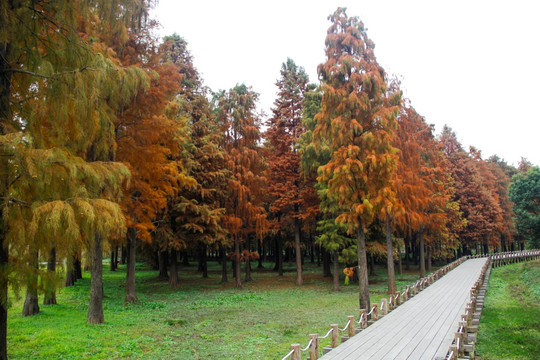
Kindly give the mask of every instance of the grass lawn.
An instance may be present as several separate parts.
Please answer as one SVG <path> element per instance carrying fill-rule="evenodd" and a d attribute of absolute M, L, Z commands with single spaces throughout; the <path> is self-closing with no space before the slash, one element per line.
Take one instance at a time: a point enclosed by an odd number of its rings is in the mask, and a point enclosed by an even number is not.
<path fill-rule="evenodd" d="M 23 299 L 13 299 L 8 318 L 8 353 L 11 359 L 250 359 L 278 359 L 289 351 L 291 343 L 307 344 L 309 333 L 325 334 L 332 322 L 344 327 L 347 315 L 358 315 L 358 285 L 341 286 L 341 292 L 332 292 L 331 279 L 321 277 L 321 268 L 306 262 L 304 275 L 305 285 L 299 288 L 294 285 L 295 271 L 291 263 L 282 278 L 270 270 L 273 264 L 267 263 L 262 271 L 255 269 L 253 282 L 245 283 L 243 289 L 235 289 L 232 279 L 226 284 L 220 284 L 219 264 L 210 262 L 210 278 L 202 279 L 195 266 L 180 268 L 181 287 L 172 290 L 166 283 L 157 281 L 157 273 L 138 263 L 137 272 L 137 292 L 140 304 L 124 305 L 125 267 L 121 266 L 117 273 L 104 268 L 104 303 L 105 325 L 86 325 L 90 281 L 88 272 L 74 287 L 61 289 L 57 295 L 59 305 L 41 307 L 41 314 L 25 318 L 21 316 Z M 386 269 L 379 267 L 376 276 L 370 278 L 371 302 L 379 302 L 386 294 Z M 397 276 L 398 290 L 418 279 L 418 271 L 415 269 Z"/>
<path fill-rule="evenodd" d="M 486 296 L 485 305 L 482 313 L 476 348 L 478 357 L 484 360 L 506 359 L 519 360 L 540 358 L 540 261 L 534 261 L 509 265 L 493 269 L 490 278 Z"/>

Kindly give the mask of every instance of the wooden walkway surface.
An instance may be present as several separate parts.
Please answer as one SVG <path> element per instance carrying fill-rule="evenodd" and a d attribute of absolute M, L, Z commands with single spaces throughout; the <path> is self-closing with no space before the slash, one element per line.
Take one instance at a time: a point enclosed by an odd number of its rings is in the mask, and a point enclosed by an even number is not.
<path fill-rule="evenodd" d="M 482 258 L 467 260 L 412 298 L 347 341 L 319 359 L 326 360 L 337 359 L 427 359 L 444 358 L 458 328 L 458 324 L 470 297 L 470 290 L 478 279 L 480 275 L 482 267 L 489 259 Z"/>

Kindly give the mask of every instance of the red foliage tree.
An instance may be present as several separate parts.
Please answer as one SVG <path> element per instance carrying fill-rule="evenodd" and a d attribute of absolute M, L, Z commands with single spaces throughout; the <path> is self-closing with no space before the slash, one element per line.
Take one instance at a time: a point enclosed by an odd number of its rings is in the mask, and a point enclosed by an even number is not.
<path fill-rule="evenodd" d="M 224 134 L 223 147 L 226 153 L 225 162 L 232 175 L 228 182 L 228 196 L 225 203 L 226 213 L 224 217 L 224 225 L 234 240 L 234 251 L 236 286 L 241 288 L 240 269 L 240 244 L 249 240 L 250 236 L 257 236 L 259 241 L 268 228 L 268 223 L 266 219 L 266 212 L 262 206 L 261 200 L 264 193 L 266 179 L 263 174 L 265 166 L 258 143 L 260 139 L 259 126 L 260 121 L 255 111 L 255 104 L 258 96 L 248 87 L 242 84 L 218 95 L 217 104 L 217 118 Z M 246 263 L 246 279 L 250 280 L 250 266 L 249 259 Z"/>
<path fill-rule="evenodd" d="M 475 247 L 478 252 L 482 252 L 481 246 L 483 246 L 483 251 L 487 253 L 488 245 L 497 246 L 499 241 L 499 232 L 502 227 L 502 213 L 495 187 L 495 178 L 485 163 L 481 158 L 479 152 L 472 148 L 470 155 L 465 152 L 451 129 L 445 126 L 440 138 L 444 146 L 445 153 L 450 163 L 450 172 L 455 182 L 455 200 L 459 202 L 460 208 L 468 224 L 457 232 L 466 254 L 468 248 Z"/>
<path fill-rule="evenodd" d="M 302 122 L 302 114 L 304 102 L 304 95 L 308 81 L 308 77 L 302 67 L 298 68 L 292 59 L 288 59 L 282 66 L 281 77 L 276 84 L 279 88 L 278 97 L 274 102 L 273 115 L 267 123 L 268 129 L 266 133 L 268 144 L 268 192 L 271 197 L 270 210 L 274 215 L 277 231 L 282 231 L 292 225 L 294 232 L 294 241 L 296 253 L 296 260 L 297 274 L 296 285 L 302 285 L 303 281 L 302 276 L 301 221 L 301 212 L 304 208 L 304 201 L 302 194 L 305 188 L 304 179 L 300 172 L 300 155 L 297 150 L 298 140 L 303 131 Z"/>

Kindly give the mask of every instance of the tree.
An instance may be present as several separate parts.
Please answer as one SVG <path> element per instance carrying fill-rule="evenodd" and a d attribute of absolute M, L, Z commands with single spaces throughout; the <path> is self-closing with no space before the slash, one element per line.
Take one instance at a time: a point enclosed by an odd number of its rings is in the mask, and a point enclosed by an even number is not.
<path fill-rule="evenodd" d="M 277 228 L 281 231 L 292 224 L 294 231 L 297 274 L 296 285 L 302 285 L 302 254 L 300 237 L 301 233 L 301 211 L 304 207 L 304 200 L 301 195 L 306 185 L 300 171 L 300 155 L 297 150 L 297 146 L 299 138 L 303 132 L 302 123 L 302 114 L 304 103 L 304 95 L 308 81 L 308 77 L 303 68 L 299 68 L 290 57 L 286 63 L 282 63 L 281 77 L 276 84 L 279 90 L 278 97 L 274 102 L 273 115 L 267 122 L 268 129 L 266 135 L 269 147 L 268 164 L 268 192 L 272 198 L 270 208 L 277 222 Z"/>
<path fill-rule="evenodd" d="M 403 106 L 398 119 L 398 130 L 393 145 L 399 149 L 399 161 L 395 179 L 398 207 L 402 209 L 395 218 L 396 224 L 406 240 L 406 248 L 413 237 L 417 237 L 420 256 L 420 274 L 423 278 L 426 274 L 425 261 L 425 246 L 429 244 L 428 248 L 430 256 L 437 240 L 441 246 L 452 249 L 453 245 L 453 238 L 449 235 L 448 225 L 453 213 L 457 211 L 456 204 L 452 204 L 451 199 L 453 192 L 452 182 L 448 172 L 448 164 L 443 153 L 442 144 L 437 141 L 433 134 L 433 126 L 426 123 L 424 118 L 419 115 L 412 106 Z M 408 251 L 406 251 L 406 261 L 408 265 Z"/>
<path fill-rule="evenodd" d="M 203 277 L 207 277 L 206 254 L 206 247 L 211 246 L 215 247 L 228 244 L 226 231 L 223 227 L 222 220 L 225 210 L 223 206 L 227 193 L 227 180 L 230 176 L 230 172 L 226 169 L 224 159 L 224 151 L 220 146 L 222 142 L 222 136 L 209 102 L 206 97 L 206 91 L 203 87 L 197 71 L 193 65 L 191 56 L 188 50 L 186 41 L 176 34 L 166 38 L 162 47 L 165 59 L 175 64 L 179 67 L 182 77 L 180 93 L 176 100 L 177 114 L 189 127 L 189 140 L 185 143 L 186 163 L 186 170 L 189 176 L 195 180 L 196 184 L 182 190 L 174 200 L 171 211 L 175 222 L 174 240 L 170 241 L 168 246 L 177 250 L 190 247 L 199 250 L 203 271 Z"/>
<path fill-rule="evenodd" d="M 500 243 L 502 251 L 508 251 L 513 243 L 513 238 L 516 232 L 513 221 L 513 216 L 512 203 L 508 196 L 508 189 L 510 185 L 512 177 L 517 171 L 514 167 L 509 165 L 503 160 L 495 155 L 489 158 L 486 165 L 494 178 L 494 186 L 501 210 L 502 210 L 502 217 L 499 231 Z"/>
<path fill-rule="evenodd" d="M 166 217 L 168 202 L 175 197 L 183 187 L 194 183 L 193 179 L 185 174 L 184 165 L 180 158 L 187 135 L 183 129 L 185 123 L 176 118 L 177 114 L 168 108 L 180 92 L 181 78 L 180 69 L 175 64 L 162 62 L 163 55 L 153 51 L 153 40 L 146 34 L 149 29 L 142 29 L 132 35 L 124 47 L 124 60 L 126 64 L 139 66 L 152 74 L 149 88 L 138 93 L 134 101 L 117 120 L 115 132 L 118 146 L 117 159 L 128 166 L 132 174 L 132 178 L 122 202 L 122 206 L 127 220 L 127 241 L 128 259 L 126 281 L 126 302 L 137 302 L 135 287 L 135 256 L 137 238 L 149 243 L 153 240 L 151 234 L 159 217 Z"/>
<path fill-rule="evenodd" d="M 536 248 L 540 247 L 540 168 L 536 166 L 531 166 L 526 173 L 520 173 L 514 176 L 511 184 L 509 188 L 509 198 L 515 204 L 513 209 L 515 214 L 514 220 L 518 234 L 528 241 L 529 248 Z"/>
<path fill-rule="evenodd" d="M 227 93 L 223 92 L 217 96 L 217 118 L 224 134 L 223 147 L 226 152 L 225 162 L 232 175 L 228 182 L 228 195 L 225 205 L 226 213 L 224 219 L 224 225 L 234 240 L 234 251 L 236 286 L 241 288 L 240 269 L 240 244 L 249 240 L 249 236 L 256 236 L 260 239 L 268 228 L 265 211 L 260 202 L 265 187 L 266 179 L 263 175 L 265 164 L 259 153 L 258 143 L 260 136 L 258 126 L 260 121 L 255 112 L 255 103 L 258 95 L 250 88 L 243 84 L 236 86 Z M 246 274 L 249 280 L 249 259 L 246 259 Z"/>
<path fill-rule="evenodd" d="M 388 186 L 396 161 L 395 149 L 390 145 L 395 125 L 395 117 L 400 101 L 400 93 L 391 94 L 387 92 L 384 70 L 377 63 L 373 52 L 374 44 L 367 36 L 363 23 L 356 17 L 348 18 L 344 8 L 339 8 L 329 18 L 332 22 L 326 40 L 326 51 L 327 61 L 317 67 L 323 86 L 322 110 L 317 116 L 317 127 L 314 132 L 315 139 L 327 139 L 332 153 L 330 161 L 319 169 L 318 181 L 328 188 L 327 195 L 330 200 L 335 202 L 334 213 L 338 214 L 336 221 L 347 225 L 347 233 L 356 233 L 358 248 L 358 263 L 360 287 L 360 308 L 370 308 L 365 239 L 365 228 L 382 209 L 388 206 L 388 198 L 392 196 L 393 190 Z"/>
<path fill-rule="evenodd" d="M 445 153 L 450 165 L 450 171 L 455 182 L 455 192 L 454 199 L 459 202 L 460 209 L 463 213 L 463 217 L 468 221 L 458 234 L 466 253 L 468 247 L 476 247 L 478 252 L 482 251 L 479 247 L 484 246 L 483 252 L 487 252 L 488 245 L 497 245 L 499 240 L 499 232 L 501 228 L 502 212 L 494 185 L 495 181 L 492 174 L 487 168 L 478 151 L 472 147 L 470 155 L 464 151 L 450 127 L 445 126 L 440 137 Z"/>
<path fill-rule="evenodd" d="M 111 162 L 114 158 L 114 118 L 120 110 L 130 102 L 136 92 L 145 86 L 146 74 L 135 68 L 119 68 L 111 58 L 114 53 L 103 51 L 107 48 L 98 35 L 91 45 L 87 40 L 91 32 L 103 34 L 103 22 L 107 16 L 107 31 L 122 31 L 145 15 L 146 2 L 123 1 L 112 6 L 109 2 L 75 3 L 60 1 L 51 2 L 7 1 L 0 4 L 0 132 L 3 154 L 1 168 L 5 176 L 0 190 L 3 201 L 0 230 L 2 252 L 0 259 L 2 270 L 0 320 L 0 358 L 6 358 L 7 270 L 10 261 L 8 252 L 30 266 L 25 269 L 15 269 L 15 279 L 33 266 L 26 255 L 41 252 L 46 254 L 56 247 L 59 252 L 65 251 L 76 243 L 85 244 L 92 253 L 93 268 L 88 322 L 102 322 L 101 247 L 102 239 L 111 235 L 120 236 L 124 228 L 122 214 L 116 202 L 120 196 L 120 186 L 130 175 L 123 165 Z M 94 20 L 91 27 L 86 20 L 90 15 Z"/>

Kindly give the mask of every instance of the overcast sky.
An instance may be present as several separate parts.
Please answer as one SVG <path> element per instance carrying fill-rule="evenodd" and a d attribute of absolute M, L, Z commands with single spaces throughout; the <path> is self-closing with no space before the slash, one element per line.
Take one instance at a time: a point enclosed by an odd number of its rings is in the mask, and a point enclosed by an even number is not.
<path fill-rule="evenodd" d="M 464 146 L 473 145 L 481 150 L 484 158 L 496 154 L 515 166 L 523 155 L 536 165 L 540 165 L 540 32 L 540 2 L 535 0 L 490 1 L 474 0 L 432 1 L 397 1 L 371 0 L 339 1 L 277 0 L 267 1 L 245 0 L 207 0 L 187 1 L 161 0 L 153 13 L 162 26 L 160 34 L 167 35 L 175 32 L 187 40 L 195 65 L 211 90 L 228 89 L 239 83 L 244 83 L 260 94 L 259 108 L 269 114 L 276 95 L 276 83 L 282 63 L 289 57 L 306 70 L 312 82 L 317 82 L 317 65 L 325 61 L 324 42 L 329 22 L 326 18 L 340 6 L 347 7 L 348 16 L 359 16 L 368 30 L 368 36 L 376 43 L 375 56 L 387 72 L 401 77 L 403 90 L 414 108 L 440 131 L 446 123 L 453 129 Z"/>

